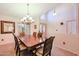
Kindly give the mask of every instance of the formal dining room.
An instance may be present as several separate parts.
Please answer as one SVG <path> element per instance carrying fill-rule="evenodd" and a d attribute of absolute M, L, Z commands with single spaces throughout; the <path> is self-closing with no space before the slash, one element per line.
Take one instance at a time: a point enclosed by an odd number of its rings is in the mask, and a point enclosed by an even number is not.
<path fill-rule="evenodd" d="M 77 3 L 0 3 L 0 56 L 79 56 L 79 4 Z"/>

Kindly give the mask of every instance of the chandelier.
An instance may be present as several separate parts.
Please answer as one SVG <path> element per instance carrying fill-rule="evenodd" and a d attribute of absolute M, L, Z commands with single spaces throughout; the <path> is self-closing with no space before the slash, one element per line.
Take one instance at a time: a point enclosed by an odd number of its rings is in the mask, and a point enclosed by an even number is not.
<path fill-rule="evenodd" d="M 21 22 L 28 23 L 29 24 L 34 22 L 33 18 L 30 16 L 29 9 L 29 3 L 27 3 L 27 15 L 22 18 L 21 21 Z"/>

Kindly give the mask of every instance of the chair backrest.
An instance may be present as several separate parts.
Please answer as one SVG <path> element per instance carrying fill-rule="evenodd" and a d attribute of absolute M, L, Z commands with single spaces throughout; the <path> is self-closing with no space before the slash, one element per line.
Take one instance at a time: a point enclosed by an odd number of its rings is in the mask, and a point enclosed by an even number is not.
<path fill-rule="evenodd" d="M 36 39 L 37 37 L 37 32 L 33 32 L 32 36 Z"/>
<path fill-rule="evenodd" d="M 56 36 L 52 37 L 51 35 L 51 37 L 45 40 L 43 51 L 43 56 L 51 55 L 51 51 L 53 43 L 53 41 L 55 37 Z"/>
<path fill-rule="evenodd" d="M 20 49 L 18 39 L 15 35 L 16 34 L 12 33 L 14 37 L 15 43 L 16 55 L 17 57 L 17 55 L 20 56 Z"/>
<path fill-rule="evenodd" d="M 43 33 L 39 32 L 37 35 L 38 38 L 42 38 Z"/>

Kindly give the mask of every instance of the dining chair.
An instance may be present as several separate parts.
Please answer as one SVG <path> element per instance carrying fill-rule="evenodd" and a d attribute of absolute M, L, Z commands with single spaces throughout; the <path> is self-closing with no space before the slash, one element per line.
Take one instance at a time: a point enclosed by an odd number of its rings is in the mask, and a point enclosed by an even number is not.
<path fill-rule="evenodd" d="M 33 50 L 34 55 L 39 56 L 47 56 L 47 55 L 51 56 L 51 52 L 53 43 L 53 41 L 55 37 L 56 36 L 52 37 L 51 35 L 51 37 L 45 40 L 44 45 L 42 48 L 37 48 L 34 52 Z"/>
<path fill-rule="evenodd" d="M 19 40 L 15 34 L 13 33 L 12 33 L 14 37 L 15 43 L 15 48 L 16 56 L 27 56 L 28 55 L 27 51 L 28 53 L 27 48 L 23 49 L 21 49 L 20 45 L 18 40 Z"/>
<path fill-rule="evenodd" d="M 15 48 L 16 56 L 19 55 L 20 57 L 20 50 L 19 43 L 17 37 L 13 34 L 15 33 L 12 33 L 14 37 L 15 43 Z"/>

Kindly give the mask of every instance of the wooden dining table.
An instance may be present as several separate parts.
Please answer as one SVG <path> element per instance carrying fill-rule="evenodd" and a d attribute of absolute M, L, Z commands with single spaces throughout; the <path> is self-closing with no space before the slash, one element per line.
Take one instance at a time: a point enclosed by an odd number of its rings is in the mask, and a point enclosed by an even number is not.
<path fill-rule="evenodd" d="M 32 49 L 33 51 L 36 47 L 40 47 L 43 43 L 44 44 L 45 41 L 40 41 L 40 39 L 32 37 L 28 38 L 24 37 L 20 39 L 20 41 L 26 48 L 27 46 L 27 49 L 31 51 Z"/>

